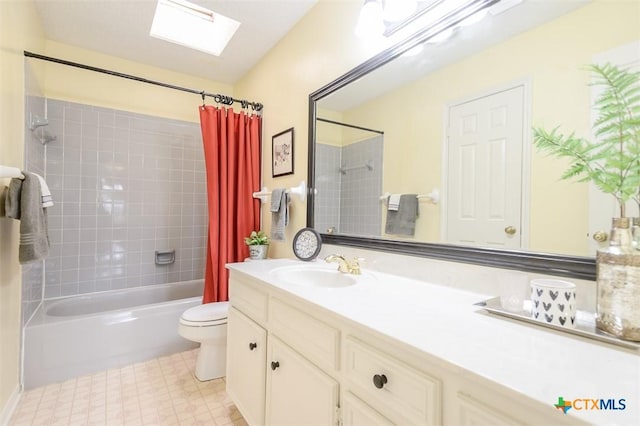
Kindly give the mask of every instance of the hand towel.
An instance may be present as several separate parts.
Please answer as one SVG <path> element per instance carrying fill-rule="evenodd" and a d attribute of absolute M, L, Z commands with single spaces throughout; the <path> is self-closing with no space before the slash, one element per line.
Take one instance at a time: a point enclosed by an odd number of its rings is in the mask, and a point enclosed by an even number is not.
<path fill-rule="evenodd" d="M 10 183 L 8 196 L 5 201 L 5 212 L 8 217 L 20 220 L 19 264 L 23 264 L 39 260 L 47 256 L 49 251 L 49 243 L 46 212 L 42 205 L 42 193 L 38 177 L 30 173 L 23 172 L 25 179 L 23 180 L 13 178 Z"/>
<path fill-rule="evenodd" d="M 284 232 L 285 228 L 288 224 L 289 217 L 288 204 L 288 194 L 284 188 L 277 188 L 272 190 L 271 197 L 271 206 L 270 211 L 272 212 L 271 235 L 270 234 L 272 241 L 285 241 L 285 234 Z"/>
<path fill-rule="evenodd" d="M 387 209 L 390 211 L 398 211 L 400 200 L 400 198 L 402 194 L 392 194 L 388 197 L 387 204 Z"/>
<path fill-rule="evenodd" d="M 415 233 L 415 228 L 416 220 L 419 214 L 419 208 L 417 194 L 402 194 L 400 197 L 397 211 L 389 210 L 387 211 L 385 233 L 390 234 L 409 236 L 413 236 Z"/>
<path fill-rule="evenodd" d="M 10 184 L 5 193 L 5 215 L 10 218 L 20 220 L 20 206 L 22 186 L 23 182 L 22 179 L 14 178 L 10 180 Z"/>
<path fill-rule="evenodd" d="M 35 173 L 31 173 L 38 178 L 40 184 L 42 200 L 42 208 L 53 207 L 53 202 L 52 198 L 51 193 L 47 184 L 43 177 Z"/>

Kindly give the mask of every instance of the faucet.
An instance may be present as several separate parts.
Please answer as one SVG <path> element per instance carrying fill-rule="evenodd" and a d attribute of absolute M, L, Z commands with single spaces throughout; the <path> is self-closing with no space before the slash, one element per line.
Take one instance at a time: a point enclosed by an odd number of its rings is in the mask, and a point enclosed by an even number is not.
<path fill-rule="evenodd" d="M 357 275 L 361 274 L 360 266 L 356 257 L 351 263 L 344 256 L 336 254 L 330 254 L 324 260 L 328 263 L 335 262 L 339 263 L 338 270 L 343 273 L 347 273 Z"/>

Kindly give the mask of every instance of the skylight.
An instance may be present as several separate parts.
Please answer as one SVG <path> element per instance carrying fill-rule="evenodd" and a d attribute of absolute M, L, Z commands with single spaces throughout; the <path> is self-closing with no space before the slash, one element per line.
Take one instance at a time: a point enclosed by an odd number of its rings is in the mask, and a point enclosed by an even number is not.
<path fill-rule="evenodd" d="M 158 0 L 158 2 L 150 32 L 151 36 L 157 38 L 211 54 L 216 56 L 220 55 L 241 23 L 232 19 L 184 0 Z"/>

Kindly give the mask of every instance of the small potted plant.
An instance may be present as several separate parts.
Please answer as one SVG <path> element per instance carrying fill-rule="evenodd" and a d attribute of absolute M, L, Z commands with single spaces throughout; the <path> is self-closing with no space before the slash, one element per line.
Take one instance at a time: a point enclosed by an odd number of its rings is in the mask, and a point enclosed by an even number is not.
<path fill-rule="evenodd" d="M 249 248 L 250 258 L 255 260 L 258 259 L 266 259 L 269 242 L 269 237 L 261 230 L 257 231 L 252 231 L 249 237 L 244 238 L 245 243 Z"/>

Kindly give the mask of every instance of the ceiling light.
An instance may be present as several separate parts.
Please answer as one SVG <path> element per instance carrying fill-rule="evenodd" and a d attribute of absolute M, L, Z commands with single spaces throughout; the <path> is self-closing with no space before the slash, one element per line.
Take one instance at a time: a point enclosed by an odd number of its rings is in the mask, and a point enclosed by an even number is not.
<path fill-rule="evenodd" d="M 355 34 L 360 38 L 368 38 L 378 36 L 384 33 L 385 28 L 383 20 L 383 12 L 380 0 L 366 0 L 360 12 L 359 18 L 355 30 Z"/>
<path fill-rule="evenodd" d="M 385 5 L 383 11 L 384 20 L 390 22 L 394 22 L 403 20 L 409 17 L 416 11 L 417 7 L 417 0 L 385 0 Z"/>
<path fill-rule="evenodd" d="M 150 32 L 150 36 L 218 56 L 220 55 L 241 23 L 232 19 L 184 0 L 159 0 L 156 9 Z"/>

